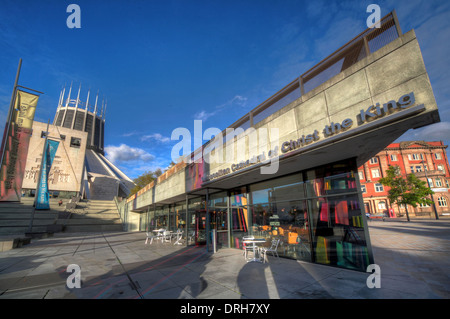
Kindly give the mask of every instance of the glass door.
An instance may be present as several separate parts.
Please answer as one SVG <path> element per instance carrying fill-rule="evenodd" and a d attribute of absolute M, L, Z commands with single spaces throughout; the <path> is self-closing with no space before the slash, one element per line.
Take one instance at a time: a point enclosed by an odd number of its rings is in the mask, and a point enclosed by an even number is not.
<path fill-rule="evenodd" d="M 224 208 L 215 208 L 210 211 L 210 220 L 211 230 L 216 230 L 216 249 L 224 247 L 228 247 L 228 216 L 226 207 Z"/>
<path fill-rule="evenodd" d="M 195 213 L 195 244 L 198 245 L 205 245 L 206 243 L 206 211 L 204 210 L 197 210 Z"/>

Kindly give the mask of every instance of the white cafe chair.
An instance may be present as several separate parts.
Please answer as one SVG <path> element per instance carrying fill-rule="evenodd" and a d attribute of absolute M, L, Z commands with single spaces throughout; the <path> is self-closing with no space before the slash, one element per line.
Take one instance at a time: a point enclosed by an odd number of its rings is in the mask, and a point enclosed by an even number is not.
<path fill-rule="evenodd" d="M 167 242 L 171 242 L 171 235 L 170 231 L 166 231 L 168 230 L 164 231 L 162 237 L 162 241 Z"/>
<path fill-rule="evenodd" d="M 176 233 L 176 241 L 175 239 L 174 245 L 182 245 L 181 241 L 182 237 L 182 236 L 184 232 L 183 230 L 178 229 Z"/>
<path fill-rule="evenodd" d="M 244 255 L 246 259 L 247 257 L 247 252 L 248 248 L 249 248 L 245 242 L 245 240 L 250 240 L 255 238 L 254 236 L 250 235 L 249 236 L 245 236 L 241 239 L 243 239 L 242 248 L 243 246 L 243 255 Z"/>
<path fill-rule="evenodd" d="M 145 244 L 147 244 L 150 239 L 150 244 L 152 244 L 154 237 L 155 237 L 151 232 L 147 231 L 146 232 L 146 237 Z"/>
<path fill-rule="evenodd" d="M 270 247 L 262 247 L 259 249 L 259 253 L 263 256 L 263 259 L 264 263 L 265 263 L 267 252 L 271 252 L 274 257 L 275 257 L 275 253 L 278 258 L 278 251 L 277 253 L 278 246 L 280 242 L 280 239 L 273 239 Z"/>

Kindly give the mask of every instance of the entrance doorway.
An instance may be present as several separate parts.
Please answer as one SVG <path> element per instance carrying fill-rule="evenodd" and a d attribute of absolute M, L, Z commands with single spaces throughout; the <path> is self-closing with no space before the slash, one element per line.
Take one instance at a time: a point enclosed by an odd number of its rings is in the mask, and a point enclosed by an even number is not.
<path fill-rule="evenodd" d="M 194 228 L 195 234 L 194 236 L 196 245 L 206 245 L 209 235 L 209 242 L 213 245 L 213 231 L 215 231 L 216 243 L 216 249 L 228 247 L 228 216 L 226 208 L 218 208 L 216 207 L 208 212 L 210 216 L 207 216 L 206 210 L 199 210 L 195 212 L 195 224 Z M 209 221 L 209 227 L 206 226 Z"/>
<path fill-rule="evenodd" d="M 226 207 L 224 208 L 219 208 L 215 207 L 214 210 L 209 211 L 210 217 L 211 241 L 212 244 L 213 236 L 213 230 L 215 230 L 216 244 L 216 250 L 224 247 L 228 247 L 228 216 Z"/>

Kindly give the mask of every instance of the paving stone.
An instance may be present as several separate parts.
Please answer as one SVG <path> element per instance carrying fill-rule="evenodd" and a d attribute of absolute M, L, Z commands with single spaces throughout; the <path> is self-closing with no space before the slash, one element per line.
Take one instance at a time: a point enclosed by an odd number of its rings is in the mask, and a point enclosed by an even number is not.
<path fill-rule="evenodd" d="M 82 233 L 58 234 L 51 238 L 35 239 L 28 245 L 12 250 L 0 253 L 0 299 L 73 299 L 138 299 L 142 296 L 146 299 L 290 299 L 330 299 L 335 298 L 358 299 L 423 299 L 450 299 L 450 278 L 448 272 L 450 264 L 450 220 L 405 222 L 388 220 L 384 222 L 370 221 L 369 229 L 375 261 L 381 268 L 381 288 L 369 288 L 366 283 L 369 273 L 355 271 L 270 256 L 268 263 L 247 263 L 238 249 L 218 249 L 216 254 L 206 251 L 204 247 L 187 246 L 175 246 L 170 243 L 156 243 L 144 245 L 145 232 L 126 233 Z M 71 263 L 81 266 L 81 288 L 67 288 L 66 281 L 69 275 L 66 270 Z"/>

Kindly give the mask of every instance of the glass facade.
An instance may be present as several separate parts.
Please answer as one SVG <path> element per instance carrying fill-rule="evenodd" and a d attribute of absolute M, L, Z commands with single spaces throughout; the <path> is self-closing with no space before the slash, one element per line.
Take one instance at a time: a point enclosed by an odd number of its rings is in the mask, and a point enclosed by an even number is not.
<path fill-rule="evenodd" d="M 353 159 L 342 162 L 335 163 L 226 191 L 191 198 L 187 201 L 161 206 L 151 207 L 141 220 L 146 220 L 146 226 L 150 230 L 164 228 L 172 231 L 183 230 L 189 244 L 203 245 L 213 243 L 212 229 L 216 232 L 216 248 L 226 247 L 242 249 L 242 237 L 249 235 L 266 239 L 266 244 L 270 245 L 272 239 L 280 239 L 278 250 L 279 256 L 351 269 L 365 271 L 371 259 L 367 241 L 366 223 L 361 205 L 361 193 L 357 184 L 358 177 L 356 163 Z"/>
<path fill-rule="evenodd" d="M 351 160 L 344 162 L 331 164 L 306 171 L 247 186 L 247 192 L 243 190 L 230 193 L 231 207 L 231 247 L 242 248 L 242 236 L 249 235 L 265 238 L 268 245 L 273 238 L 280 239 L 278 250 L 280 256 L 363 271 L 370 265 L 366 238 L 364 214 L 361 208 L 356 178 L 357 172 L 355 161 Z"/>

